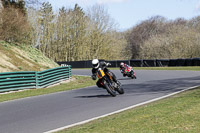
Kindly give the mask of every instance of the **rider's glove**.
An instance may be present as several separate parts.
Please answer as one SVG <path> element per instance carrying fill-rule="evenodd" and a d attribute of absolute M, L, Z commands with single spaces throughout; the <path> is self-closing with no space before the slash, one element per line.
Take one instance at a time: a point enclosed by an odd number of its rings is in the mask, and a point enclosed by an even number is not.
<path fill-rule="evenodd" d="M 93 75 L 90 77 L 94 80 L 96 80 L 96 76 L 94 75 Z"/>
<path fill-rule="evenodd" d="M 105 64 L 108 66 L 109 66 L 112 64 L 110 63 Z"/>

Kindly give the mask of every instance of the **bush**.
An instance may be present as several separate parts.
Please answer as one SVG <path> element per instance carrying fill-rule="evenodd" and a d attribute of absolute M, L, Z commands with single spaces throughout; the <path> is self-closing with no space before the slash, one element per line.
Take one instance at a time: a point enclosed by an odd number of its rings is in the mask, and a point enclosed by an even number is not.
<path fill-rule="evenodd" d="M 24 13 L 20 12 L 19 9 L 16 9 L 12 7 L 8 7 L 3 9 L 0 15 L 0 39 L 6 41 L 6 42 L 19 43 L 27 43 L 27 41 L 29 41 L 28 35 L 29 37 L 29 25 L 27 21 L 26 16 L 25 17 Z"/>

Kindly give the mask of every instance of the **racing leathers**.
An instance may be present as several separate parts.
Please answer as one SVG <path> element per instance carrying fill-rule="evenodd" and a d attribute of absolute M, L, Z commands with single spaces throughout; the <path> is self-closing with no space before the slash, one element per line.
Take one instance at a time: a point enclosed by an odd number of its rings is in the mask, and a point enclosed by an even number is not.
<path fill-rule="evenodd" d="M 126 64 L 122 65 L 124 66 L 120 66 L 120 70 L 122 74 L 123 73 L 124 78 L 126 75 L 126 70 L 130 69 L 128 68 L 130 67 L 132 67 Z"/>

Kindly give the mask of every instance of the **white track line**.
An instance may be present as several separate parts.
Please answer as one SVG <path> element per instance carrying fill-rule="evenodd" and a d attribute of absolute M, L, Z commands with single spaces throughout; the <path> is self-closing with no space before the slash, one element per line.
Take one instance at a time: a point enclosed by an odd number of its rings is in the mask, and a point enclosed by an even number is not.
<path fill-rule="evenodd" d="M 127 110 L 143 105 L 156 101 L 172 96 L 179 93 L 183 92 L 187 90 L 193 89 L 199 86 L 192 86 L 194 87 L 187 88 L 180 91 L 169 94 L 168 95 L 157 98 L 141 103 L 135 105 L 119 110 L 103 115 L 96 117 L 83 121 L 76 123 L 66 126 L 52 130 L 45 132 L 43 133 L 51 133 L 66 129 L 71 127 L 79 125 L 84 124 L 91 121 L 96 120 L 100 118 L 107 117 L 107 116 L 122 112 L 123 111 Z"/>

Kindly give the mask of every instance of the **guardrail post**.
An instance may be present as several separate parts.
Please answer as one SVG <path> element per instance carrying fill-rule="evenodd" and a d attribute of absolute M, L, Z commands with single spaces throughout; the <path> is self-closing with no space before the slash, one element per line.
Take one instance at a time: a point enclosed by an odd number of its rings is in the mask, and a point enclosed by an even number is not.
<path fill-rule="evenodd" d="M 70 80 L 72 78 L 71 67 L 71 65 L 69 65 L 69 70 Z"/>
<path fill-rule="evenodd" d="M 65 64 L 61 64 L 61 68 L 62 67 L 68 66 Z"/>
<path fill-rule="evenodd" d="M 39 88 L 38 76 L 38 72 L 35 72 L 35 76 L 36 80 L 35 78 L 36 82 L 36 89 Z"/>
<path fill-rule="evenodd" d="M 71 65 L 67 65 L 68 73 L 69 79 L 71 79 Z"/>

